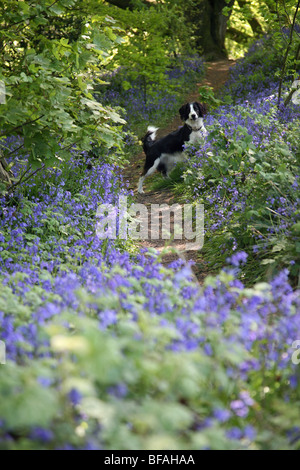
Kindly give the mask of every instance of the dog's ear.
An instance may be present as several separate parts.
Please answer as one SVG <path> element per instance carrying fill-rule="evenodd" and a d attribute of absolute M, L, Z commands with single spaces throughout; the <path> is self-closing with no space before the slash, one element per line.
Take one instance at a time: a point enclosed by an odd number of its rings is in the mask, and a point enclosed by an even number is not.
<path fill-rule="evenodd" d="M 198 102 L 194 103 L 197 105 L 199 112 L 200 117 L 203 117 L 207 112 L 207 106 L 204 104 Z"/>
<path fill-rule="evenodd" d="M 186 104 L 184 105 L 179 109 L 179 113 L 182 120 L 186 120 L 188 116 L 188 106 L 190 105 Z"/>

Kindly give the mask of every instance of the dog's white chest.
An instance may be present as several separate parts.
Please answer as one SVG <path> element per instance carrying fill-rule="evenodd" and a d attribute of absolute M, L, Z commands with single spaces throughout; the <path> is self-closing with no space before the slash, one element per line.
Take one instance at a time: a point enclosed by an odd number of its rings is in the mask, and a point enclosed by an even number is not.
<path fill-rule="evenodd" d="M 189 139 L 189 143 L 194 143 L 198 142 L 202 139 L 207 135 L 207 132 L 203 125 L 203 127 L 200 130 L 194 131 L 191 132 Z"/>

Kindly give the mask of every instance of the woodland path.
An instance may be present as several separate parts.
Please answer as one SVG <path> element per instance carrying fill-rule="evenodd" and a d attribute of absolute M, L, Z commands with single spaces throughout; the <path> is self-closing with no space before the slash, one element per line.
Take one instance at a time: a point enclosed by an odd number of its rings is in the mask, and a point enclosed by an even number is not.
<path fill-rule="evenodd" d="M 143 152 L 140 152 L 123 171 L 123 178 L 129 182 L 129 188 L 134 191 L 136 203 L 146 204 L 149 212 L 150 204 L 166 204 L 171 205 L 176 203 L 175 197 L 171 189 L 161 189 L 158 191 L 151 191 L 149 188 L 154 179 L 161 177 L 156 173 L 145 180 L 144 187 L 145 194 L 137 194 L 137 185 L 144 163 L 145 156 Z M 225 60 L 217 61 L 206 63 L 206 72 L 205 76 L 197 85 L 195 91 L 188 94 L 182 104 L 186 102 L 201 101 L 198 90 L 199 86 L 203 85 L 207 85 L 213 88 L 214 92 L 218 91 L 225 83 L 229 75 L 229 69 L 234 65 L 235 61 Z M 161 264 L 166 265 L 179 258 L 183 259 L 186 262 L 191 260 L 195 262 L 192 268 L 195 279 L 201 284 L 208 273 L 207 269 L 200 251 L 184 251 L 184 240 L 174 240 L 168 243 L 171 249 L 169 253 L 163 255 Z M 140 246 L 147 248 L 154 248 L 159 252 L 165 248 L 166 241 L 161 239 L 155 240 L 151 240 L 150 235 L 148 240 L 140 240 Z M 158 133 L 158 138 L 163 136 L 177 129 L 182 123 L 178 114 L 166 127 L 159 129 Z M 171 213 L 171 233 L 173 233 L 173 218 Z M 155 126 L 155 121 L 148 124 Z M 151 228 L 149 220 L 149 233 Z"/>

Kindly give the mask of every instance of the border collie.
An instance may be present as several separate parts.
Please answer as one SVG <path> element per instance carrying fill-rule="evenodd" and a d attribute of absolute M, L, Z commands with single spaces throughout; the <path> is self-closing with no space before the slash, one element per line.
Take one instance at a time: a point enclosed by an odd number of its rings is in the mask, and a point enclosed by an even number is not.
<path fill-rule="evenodd" d="M 185 160 L 184 149 L 184 145 L 188 142 L 192 143 L 198 141 L 208 134 L 203 124 L 203 117 L 206 113 L 206 105 L 196 102 L 192 103 L 188 103 L 182 106 L 179 111 L 180 117 L 184 122 L 184 126 L 175 131 L 156 141 L 157 128 L 149 126 L 146 134 L 142 139 L 144 151 L 146 155 L 146 159 L 143 172 L 139 180 L 138 189 L 138 193 L 144 193 L 143 188 L 143 183 L 145 179 L 156 171 L 160 171 L 166 178 L 177 163 Z"/>

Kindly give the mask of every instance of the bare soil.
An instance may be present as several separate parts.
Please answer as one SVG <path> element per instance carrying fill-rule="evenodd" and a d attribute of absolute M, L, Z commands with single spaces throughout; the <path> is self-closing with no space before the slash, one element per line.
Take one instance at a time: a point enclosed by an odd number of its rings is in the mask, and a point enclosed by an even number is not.
<path fill-rule="evenodd" d="M 137 189 L 138 181 L 143 168 L 145 156 L 141 151 L 122 172 L 124 179 L 128 181 L 130 189 L 134 191 L 136 202 L 146 205 L 150 215 L 150 208 L 151 204 L 166 204 L 171 205 L 176 203 L 175 197 L 171 190 L 167 189 L 163 189 L 158 191 L 152 191 L 148 189 L 155 178 L 160 177 L 157 173 L 145 180 L 144 187 L 145 194 L 138 194 Z M 190 260 L 194 262 L 193 268 L 193 273 L 196 280 L 201 284 L 208 273 L 201 251 L 185 251 L 185 240 L 167 241 L 170 248 L 169 253 L 163 255 L 162 260 L 162 265 L 167 265 L 179 258 L 183 259 L 185 263 Z M 202 101 L 198 91 L 199 86 L 206 85 L 212 87 L 215 92 L 221 88 L 225 83 L 229 75 L 229 68 L 234 65 L 234 61 L 226 60 L 221 60 L 217 61 L 206 63 L 206 76 L 197 85 L 194 91 L 190 92 L 186 97 L 184 102 Z M 151 222 L 149 216 L 149 235 L 148 239 L 140 240 L 141 247 L 148 248 L 154 248 L 159 252 L 165 248 L 166 241 L 161 239 L 155 240 L 150 240 Z M 165 128 L 158 130 L 158 137 L 162 137 L 172 131 L 176 130 L 182 123 L 178 114 Z M 173 233 L 174 223 L 174 218 L 171 213 L 171 233 Z M 148 124 L 155 125 L 155 121 Z"/>

